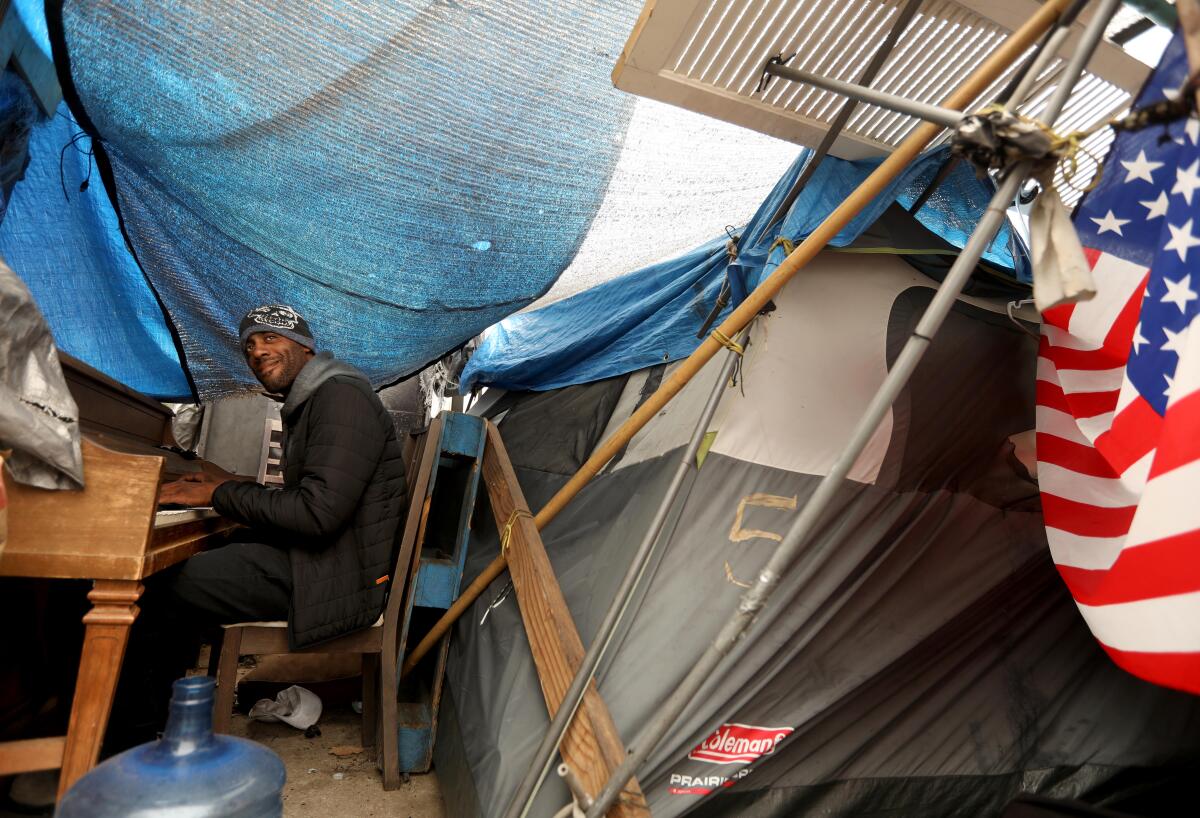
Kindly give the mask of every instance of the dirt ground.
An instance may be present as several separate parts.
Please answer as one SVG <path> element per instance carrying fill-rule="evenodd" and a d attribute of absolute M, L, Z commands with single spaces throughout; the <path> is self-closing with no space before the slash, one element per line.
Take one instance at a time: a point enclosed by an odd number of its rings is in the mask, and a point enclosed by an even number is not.
<path fill-rule="evenodd" d="M 230 732 L 261 743 L 277 753 L 284 761 L 287 771 L 287 782 L 283 793 L 285 818 L 366 818 L 370 816 L 388 816 L 392 818 L 444 818 L 445 812 L 435 772 L 413 776 L 397 790 L 388 793 L 383 790 L 381 776 L 374 763 L 363 753 L 338 756 L 330 752 L 334 747 L 346 752 L 361 745 L 360 717 L 347 707 L 334 706 L 324 712 L 319 723 L 321 735 L 310 739 L 301 731 L 281 723 L 253 722 L 236 713 Z"/>

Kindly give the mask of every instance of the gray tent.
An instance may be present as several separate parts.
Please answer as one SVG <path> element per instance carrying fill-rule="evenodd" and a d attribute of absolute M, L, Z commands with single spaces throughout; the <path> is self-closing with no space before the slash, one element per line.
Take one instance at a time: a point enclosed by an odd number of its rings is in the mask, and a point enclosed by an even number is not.
<path fill-rule="evenodd" d="M 1088 631 L 1049 558 L 1031 455 L 1036 339 L 1004 315 L 1004 302 L 963 297 L 883 426 L 856 465 L 818 536 L 834 547 L 809 572 L 789 574 L 747 638 L 710 679 L 693 710 L 672 729 L 638 777 L 655 816 L 990 815 L 1022 791 L 1085 800 L 1144 814 L 1162 814 L 1200 759 L 1200 699 L 1141 682 L 1112 665 Z M 895 256 L 824 252 L 783 291 L 772 314 L 759 318 L 735 384 L 726 389 L 699 468 L 687 482 L 660 541 L 660 550 L 597 677 L 601 692 L 625 741 L 630 743 L 713 637 L 836 455 L 933 293 L 934 282 Z M 519 613 L 511 596 L 483 615 L 508 580 L 502 576 L 455 628 L 435 761 L 451 816 L 500 815 L 549 723 Z M 717 373 L 710 365 L 542 532 L 545 544 L 584 642 L 588 644 L 658 503 Z M 496 418 L 532 509 L 539 509 L 588 455 L 659 384 L 669 364 L 549 392 L 505 394 L 484 412 Z M 476 522 L 468 579 L 496 556 L 498 535 L 485 507 Z M 544 786 L 532 815 L 552 816 L 570 797 L 554 779 Z"/>

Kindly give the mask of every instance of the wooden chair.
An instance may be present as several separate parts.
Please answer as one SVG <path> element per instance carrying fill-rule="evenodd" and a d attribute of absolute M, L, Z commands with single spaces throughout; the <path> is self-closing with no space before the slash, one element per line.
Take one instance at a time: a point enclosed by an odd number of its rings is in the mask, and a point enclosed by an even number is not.
<path fill-rule="evenodd" d="M 371 627 L 356 631 L 315 647 L 296 652 L 326 654 L 361 654 L 363 677 L 362 739 L 364 748 L 372 748 L 379 744 L 384 787 L 388 791 L 400 786 L 397 738 L 398 730 L 397 687 L 400 643 L 406 584 L 415 580 L 416 573 L 412 564 L 416 544 L 422 537 L 428 512 L 426 497 L 432 465 L 438 455 L 441 419 L 436 417 L 422 440 L 413 447 L 415 457 L 408 458 L 409 500 L 383 614 Z M 286 621 L 240 623 L 224 626 L 219 654 L 214 645 L 213 658 L 219 657 L 215 668 L 210 660 L 210 674 L 218 678 L 214 709 L 214 731 L 228 733 L 236 685 L 236 675 L 240 656 L 255 654 L 289 654 Z"/>

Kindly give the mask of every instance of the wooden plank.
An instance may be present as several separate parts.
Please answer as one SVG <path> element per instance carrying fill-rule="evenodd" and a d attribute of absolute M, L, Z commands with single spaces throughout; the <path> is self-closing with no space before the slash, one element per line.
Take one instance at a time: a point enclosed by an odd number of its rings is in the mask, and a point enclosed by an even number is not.
<path fill-rule="evenodd" d="M 131 455 L 104 448 L 85 437 L 81 443 L 85 484 L 84 490 L 53 491 L 30 487 L 5 479 L 8 496 L 8 540 L 0 562 L 0 575 L 35 576 L 63 576 L 59 573 L 41 573 L 58 560 L 71 565 L 71 576 L 94 578 L 140 579 L 146 547 L 155 520 L 156 500 L 164 459 L 160 456 Z"/>
<path fill-rule="evenodd" d="M 508 565 L 548 711 L 553 715 L 558 709 L 583 658 L 585 651 L 496 427 L 488 421 L 483 474 L 498 528 L 503 533 L 511 520 L 508 548 Z M 594 798 L 625 755 L 624 746 L 593 680 L 559 750 L 566 764 L 577 774 L 588 794 Z M 608 816 L 631 818 L 651 815 L 636 779 L 629 782 L 619 802 L 609 811 Z"/>
<path fill-rule="evenodd" d="M 0 777 L 27 772 L 56 769 L 61 768 L 65 744 L 65 737 L 42 738 L 11 741 L 0 743 Z"/>

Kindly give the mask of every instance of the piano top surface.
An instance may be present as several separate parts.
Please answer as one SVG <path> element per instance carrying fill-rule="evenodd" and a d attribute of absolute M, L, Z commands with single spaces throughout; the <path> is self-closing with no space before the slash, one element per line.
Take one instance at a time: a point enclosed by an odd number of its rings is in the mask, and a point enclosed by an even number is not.
<path fill-rule="evenodd" d="M 8 540 L 0 554 L 0 575 L 113 579 L 139 579 L 198 551 L 209 537 L 231 529 L 234 524 L 210 509 L 158 510 L 156 503 L 161 482 L 202 468 L 204 462 L 163 447 L 175 444 L 170 432 L 171 409 L 127 387 L 78 360 L 62 354 L 63 373 L 79 408 L 85 483 L 83 491 L 47 491 L 21 485 L 4 476 L 9 497 Z"/>

